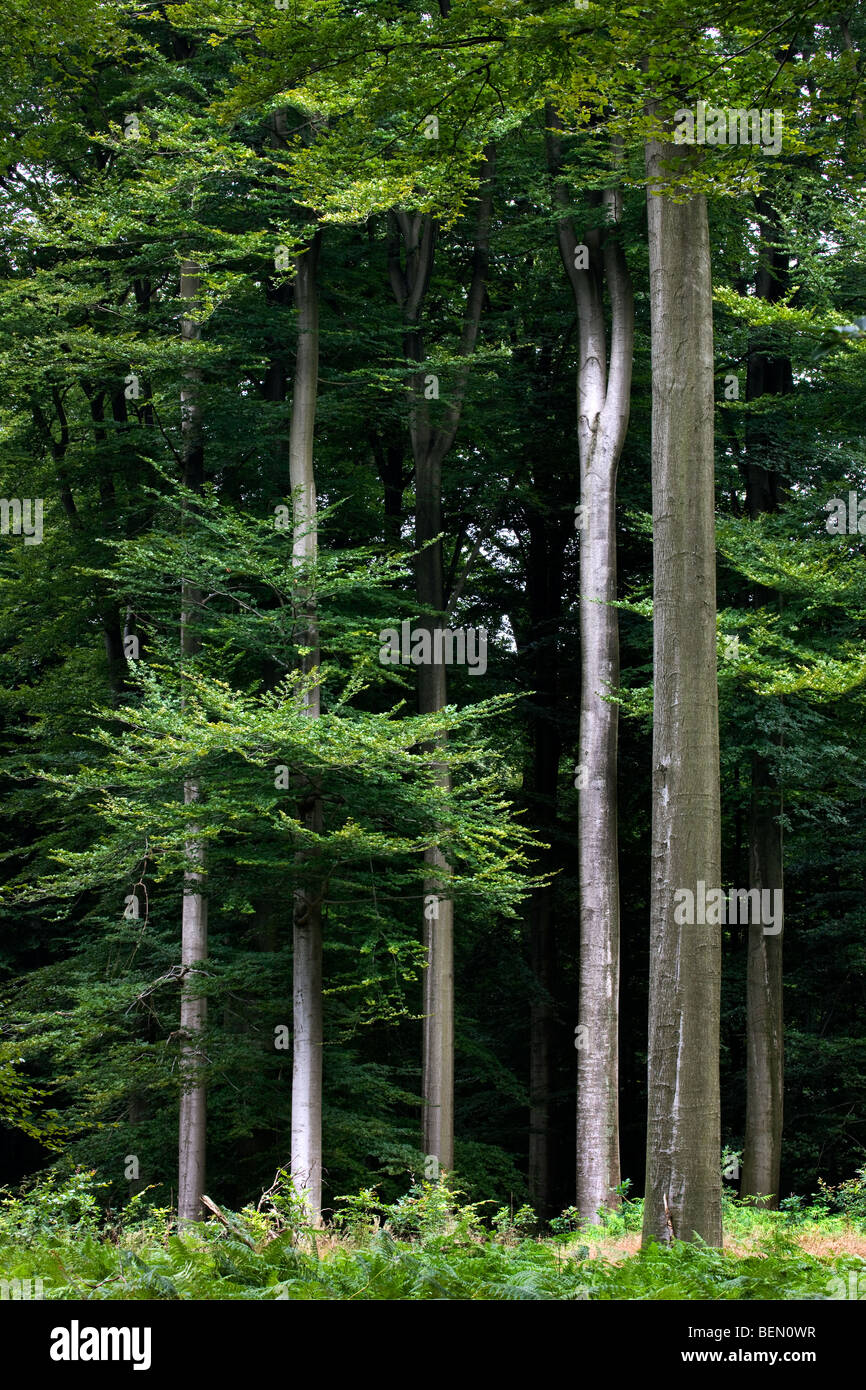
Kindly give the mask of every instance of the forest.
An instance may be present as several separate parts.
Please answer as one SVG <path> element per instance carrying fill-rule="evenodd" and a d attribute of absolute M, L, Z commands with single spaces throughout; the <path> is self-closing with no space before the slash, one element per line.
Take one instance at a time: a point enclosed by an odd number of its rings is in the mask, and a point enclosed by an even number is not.
<path fill-rule="evenodd" d="M 856 0 L 657 0 L 157 0 L 11 0 L 0 37 L 0 1289 L 3 1299 L 821 1300 L 866 1298 L 866 144 L 866 11 Z"/>

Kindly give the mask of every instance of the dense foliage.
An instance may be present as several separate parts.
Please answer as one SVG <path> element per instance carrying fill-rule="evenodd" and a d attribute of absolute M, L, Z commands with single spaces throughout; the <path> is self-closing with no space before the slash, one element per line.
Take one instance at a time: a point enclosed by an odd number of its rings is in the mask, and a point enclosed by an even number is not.
<path fill-rule="evenodd" d="M 100 1200 L 80 1177 L 3 1211 L 3 1269 L 9 1277 L 44 1276 L 53 1296 L 205 1298 L 760 1298 L 783 1277 L 785 1298 L 820 1297 L 828 1267 L 782 1241 L 820 1181 L 842 1195 L 866 1152 L 866 750 L 864 746 L 866 563 L 856 498 L 866 499 L 866 210 L 863 199 L 863 18 L 817 4 L 780 63 L 768 4 L 737 4 L 714 31 L 714 7 L 590 5 L 456 3 L 434 19 L 415 3 L 75 4 L 16 14 L 18 38 L 0 40 L 4 115 L 0 175 L 0 493 L 45 502 L 42 543 L 0 535 L 0 752 L 5 793 L 0 824 L 0 1180 L 94 1169 Z M 636 288 L 635 382 L 617 506 L 622 686 L 620 739 L 622 920 L 621 1089 L 623 1172 L 642 1191 L 645 1135 L 651 680 L 650 359 L 641 58 L 674 32 L 693 56 L 690 90 L 750 106 L 770 84 L 787 126 L 778 158 L 735 149 L 708 186 L 714 283 L 723 857 L 726 883 L 747 882 L 749 777 L 755 754 L 769 760 L 784 791 L 786 1087 L 781 1216 L 754 1218 L 770 1245 L 747 1259 L 675 1246 L 608 1265 L 572 1241 L 525 1239 L 503 1218 L 490 1234 L 470 1206 L 435 1221 L 436 1184 L 405 1198 L 406 1174 L 425 1172 L 419 1136 L 423 851 L 435 838 L 452 862 L 456 918 L 456 1174 L 470 1201 L 519 1210 L 526 1202 L 531 894 L 548 891 L 558 953 L 553 1020 L 555 1214 L 572 1202 L 578 900 L 574 852 L 579 668 L 575 316 L 558 250 L 545 142 L 545 101 L 560 108 L 574 220 L 590 228 L 615 132 L 625 252 Z M 441 473 L 450 624 L 487 630 L 486 670 L 453 669 L 446 709 L 417 715 L 413 668 L 380 662 L 380 632 L 414 616 L 414 483 L 407 417 L 405 327 L 389 281 L 397 209 L 438 219 L 422 356 L 437 428 L 459 404 L 459 427 Z M 288 1159 L 293 902 L 313 854 L 325 882 L 325 1207 L 374 1186 L 380 1230 L 363 1232 L 363 1203 L 317 1254 L 274 1199 L 263 1215 L 253 1204 Z M 235 1214 L 194 1234 L 161 1235 L 176 1192 L 180 922 L 191 825 L 208 851 L 208 1193 Z M 291 380 L 299 346 L 289 267 L 319 226 L 320 380 L 314 456 L 321 517 L 315 585 L 322 656 L 322 718 L 305 720 L 297 571 L 286 530 Z M 745 1120 L 745 930 L 723 930 L 722 1135 L 731 1156 L 741 1153 Z M 485 302 L 470 362 L 461 339 L 473 266 L 479 161 L 496 144 Z M 205 487 L 184 488 L 182 395 L 195 382 Z M 749 518 L 743 469 L 760 455 L 779 474 L 782 506 Z M 789 364 L 790 390 L 750 400 L 745 381 L 756 357 Z M 199 337 L 181 334 L 180 261 L 200 267 Z M 313 838 L 285 777 L 315 776 L 325 827 Z M 755 292 L 768 238 L 786 266 L 784 293 L 770 300 Z M 206 596 L 195 616 L 196 654 L 182 650 L 181 580 Z M 855 494 L 854 528 L 827 531 L 828 503 Z M 539 773 L 540 731 L 553 735 L 555 796 Z M 183 799 L 190 778 L 205 790 L 195 807 Z"/>

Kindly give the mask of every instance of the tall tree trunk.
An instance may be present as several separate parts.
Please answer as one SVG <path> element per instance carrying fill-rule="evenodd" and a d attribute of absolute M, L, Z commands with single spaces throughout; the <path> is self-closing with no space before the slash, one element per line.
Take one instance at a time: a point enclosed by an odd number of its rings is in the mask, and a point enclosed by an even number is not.
<path fill-rule="evenodd" d="M 747 1105 L 741 1194 L 766 1198 L 764 1205 L 776 1209 L 779 1198 L 783 1112 L 783 1002 L 782 933 L 767 935 L 761 922 L 749 924 L 747 971 Z M 768 759 L 757 753 L 753 754 L 749 838 L 750 888 L 780 890 L 783 886 L 782 833 L 778 818 L 781 813 L 781 791 Z"/>
<path fill-rule="evenodd" d="M 446 602 L 441 538 L 436 541 L 442 530 L 442 464 L 453 444 L 459 426 L 468 375 L 468 362 L 476 343 L 486 289 L 489 255 L 489 238 L 495 153 L 492 145 L 485 150 L 477 217 L 472 273 L 458 353 L 467 363 L 460 371 L 439 427 L 432 427 L 423 366 L 425 351 L 421 318 L 433 262 L 437 226 L 429 216 L 394 212 L 391 223 L 400 232 L 389 241 L 389 277 L 404 319 L 404 352 L 408 361 L 419 364 L 409 381 L 409 426 L 415 466 L 416 504 L 416 587 L 420 610 L 418 629 L 431 632 L 442 623 Z M 422 1060 L 422 1143 L 426 1154 L 435 1158 L 442 1169 L 453 1167 L 454 1139 L 454 1058 L 453 901 L 449 894 L 450 866 L 438 846 L 432 845 L 425 853 L 423 934 L 427 965 L 424 982 Z M 446 668 L 443 661 L 419 666 L 419 712 L 435 713 L 447 704 Z M 450 778 L 446 766 L 436 760 L 435 747 L 430 749 L 434 774 L 442 787 L 449 790 Z M 401 265 L 400 241 L 406 257 Z"/>
<path fill-rule="evenodd" d="M 197 866 L 184 872 L 181 957 L 182 973 L 180 1016 L 180 1076 L 178 1216 L 180 1221 L 197 1221 L 202 1215 L 201 1199 L 205 1182 L 207 1099 L 203 1037 L 207 1019 L 207 1002 L 197 982 L 201 963 L 207 959 L 208 943 L 203 846 L 196 836 L 196 826 L 192 824 L 185 848 L 187 859 Z M 181 394 L 184 486 L 198 492 L 203 484 L 203 454 L 198 372 L 189 369 Z M 201 602 L 202 594 L 186 577 L 182 581 L 181 662 L 196 653 L 199 644 L 194 632 L 194 610 Z M 195 303 L 200 293 L 199 265 L 189 259 L 181 264 L 180 297 Z M 189 805 L 200 801 L 200 787 L 197 779 L 187 779 L 184 784 L 184 802 Z M 188 316 L 182 320 L 182 337 L 189 341 L 200 338 L 200 325 Z"/>
<path fill-rule="evenodd" d="M 291 1144 L 291 1174 L 297 1191 L 303 1194 L 309 1213 L 316 1224 L 320 1220 L 322 1188 L 322 1086 L 323 1064 L 322 935 L 322 886 L 311 869 L 309 854 L 298 854 L 299 881 L 293 900 L 293 1054 Z M 313 450 L 318 388 L 319 337 L 317 275 L 321 233 L 317 232 L 307 250 L 295 259 L 294 295 L 298 316 L 298 347 L 293 389 L 289 448 L 290 482 L 294 499 L 293 564 L 303 571 L 295 593 L 301 628 L 299 644 L 309 649 L 302 662 L 307 675 L 319 666 L 319 636 L 311 569 L 317 559 L 317 502 Z M 302 782 L 299 813 L 307 830 L 317 834 L 322 830 L 322 804 L 316 785 L 306 777 Z M 304 714 L 314 720 L 320 715 L 320 692 L 317 680 L 304 691 Z"/>
<path fill-rule="evenodd" d="M 441 532 L 441 466 L 445 450 L 440 451 L 431 425 L 422 366 L 425 354 L 422 314 L 434 256 L 436 225 L 431 217 L 394 212 L 388 248 L 390 284 L 403 315 L 403 350 L 407 361 L 418 364 L 409 381 L 409 430 L 415 469 L 416 505 L 416 591 L 421 609 L 418 627 L 433 631 L 444 609 L 444 572 L 441 540 L 434 540 Z M 453 904 L 447 892 L 450 867 L 436 845 L 425 851 L 423 939 L 426 960 L 422 1008 L 422 1148 L 446 1170 L 453 1166 Z M 420 665 L 418 672 L 418 704 L 421 714 L 444 708 L 448 696 L 444 664 Z M 434 762 L 438 780 L 447 789 L 450 784 L 447 770 Z"/>
<path fill-rule="evenodd" d="M 580 268 L 567 188 L 559 181 L 554 189 L 561 212 L 557 230 L 561 254 L 574 294 L 579 330 L 577 395 L 580 496 L 579 526 L 580 560 L 581 703 L 578 760 L 579 769 L 578 856 L 580 903 L 580 966 L 576 1133 L 576 1202 L 582 1218 L 594 1221 L 600 1208 L 617 1206 L 620 1181 L 618 1086 L 619 955 L 619 882 L 617 822 L 617 705 L 611 701 L 619 687 L 619 639 L 616 600 L 616 477 L 628 425 L 634 337 L 634 296 L 622 246 L 612 231 L 621 217 L 620 197 L 612 190 L 588 199 L 591 207 L 604 209 L 606 226 L 591 226 L 585 236 L 588 264 Z M 548 110 L 548 163 L 555 175 L 561 166 L 558 117 Z M 611 303 L 611 348 L 608 366 L 603 289 L 606 277 Z"/>
<path fill-rule="evenodd" d="M 422 1054 L 422 1150 L 447 1170 L 454 1166 L 454 1055 L 453 901 L 448 892 L 451 868 L 437 844 L 425 850 L 423 941 L 427 967 L 424 976 Z M 442 540 L 437 538 L 442 530 L 442 464 L 447 448 L 431 429 L 422 373 L 418 372 L 412 378 L 411 428 L 415 469 L 416 511 L 416 591 L 420 609 L 418 628 L 431 632 L 442 623 L 445 604 Z M 447 680 L 445 664 L 434 660 L 418 668 L 418 706 L 420 714 L 436 713 L 447 704 Z M 416 314 L 406 335 L 409 360 L 423 361 L 424 351 L 420 322 L 424 294 L 418 298 Z M 425 286 L 432 266 L 435 228 L 428 218 L 418 251 Z M 445 765 L 435 760 L 435 748 L 430 749 L 437 781 L 448 792 L 451 778 Z M 407 264 L 414 248 L 407 241 Z M 430 651 L 435 651 L 431 636 Z"/>
<path fill-rule="evenodd" d="M 711 270 L 706 201 L 701 195 L 680 203 L 665 195 L 665 163 L 676 163 L 683 152 L 671 144 L 651 140 L 646 149 L 652 341 L 652 468 L 654 556 L 654 698 L 647 1167 L 643 1241 L 702 1240 L 715 1247 L 722 1244 L 719 1061 L 721 927 L 675 921 L 675 892 L 698 893 L 698 883 L 721 891 L 721 871 L 714 511 L 714 383 Z"/>
<path fill-rule="evenodd" d="M 454 920 L 453 901 L 447 892 L 452 869 L 437 845 L 426 850 L 424 858 L 428 873 L 424 881 L 424 947 L 427 966 L 424 977 L 422 1061 L 422 1093 L 424 1101 L 422 1140 L 424 1152 L 436 1158 L 442 1169 L 452 1169 L 454 1159 L 454 988 L 453 955 Z M 434 712 L 445 707 L 447 700 L 445 669 L 434 663 L 428 668 L 418 668 L 427 678 L 419 681 L 419 709 L 421 713 Z M 434 763 L 438 783 L 450 791 L 450 775 L 442 764 Z"/>
<path fill-rule="evenodd" d="M 529 519 L 529 555 L 526 578 L 529 615 L 527 684 L 534 693 L 529 712 L 529 747 L 524 777 L 524 796 L 533 825 L 545 843 L 553 845 L 557 832 L 557 798 L 561 744 L 558 716 L 559 688 L 558 636 L 561 630 L 563 557 L 567 536 L 558 507 L 562 492 L 554 490 L 543 466 L 533 475 Z M 526 913 L 533 984 L 530 1000 L 528 1185 L 531 1205 L 542 1220 L 553 1214 L 554 1150 L 552 1131 L 556 1033 L 556 993 L 555 884 L 552 880 L 532 889 Z M 539 853 L 537 867 L 540 872 L 555 874 L 560 858 L 555 848 Z"/>
<path fill-rule="evenodd" d="M 763 1197 L 765 1206 L 778 1207 L 783 1118 L 784 1040 L 783 1003 L 783 930 L 769 936 L 760 922 L 749 924 L 746 1003 L 747 1083 L 746 1120 L 741 1195 Z M 749 888 L 784 891 L 781 814 L 783 793 L 770 758 L 757 751 L 753 754 L 749 836 Z M 747 416 L 745 470 L 749 518 L 778 510 L 780 499 L 779 479 L 773 464 L 779 444 L 765 428 L 763 415 L 753 419 Z M 755 289 L 758 296 L 772 303 L 784 297 L 789 281 L 789 259 L 774 242 L 779 233 L 778 218 L 764 197 L 757 199 L 757 210 L 760 221 L 760 254 Z M 793 383 L 790 359 L 754 351 L 749 355 L 747 400 L 790 393 Z M 755 602 L 769 602 L 773 595 L 763 589 L 755 594 Z"/>

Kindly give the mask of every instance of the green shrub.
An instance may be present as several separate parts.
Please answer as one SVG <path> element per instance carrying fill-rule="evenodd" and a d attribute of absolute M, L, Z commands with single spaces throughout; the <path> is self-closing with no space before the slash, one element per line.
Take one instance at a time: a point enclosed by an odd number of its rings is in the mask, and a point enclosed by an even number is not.
<path fill-rule="evenodd" d="M 795 1239 L 808 1207 L 771 1212 L 733 1201 L 726 1208 L 737 1231 L 752 1236 L 752 1248 L 747 1256 L 694 1244 L 653 1245 L 617 1262 L 603 1258 L 605 1237 L 639 1225 L 642 1203 L 628 1200 L 624 1183 L 622 1209 L 605 1214 L 606 1226 L 585 1227 L 572 1207 L 551 1223 L 553 1238 L 532 1237 L 536 1217 L 529 1206 L 499 1207 L 485 1225 L 480 1213 L 483 1202 L 466 1203 L 447 1174 L 435 1182 L 416 1182 L 397 1201 L 384 1205 L 373 1187 L 339 1199 L 343 1205 L 329 1229 L 313 1230 L 285 1171 L 259 1203 L 177 1231 L 172 1213 L 154 1204 L 151 1190 L 135 1197 L 120 1216 L 104 1217 L 98 1202 L 104 1186 L 90 1170 L 78 1170 L 69 1176 L 45 1175 L 18 1196 L 6 1192 L 0 1202 L 0 1278 L 43 1279 L 45 1297 L 52 1300 L 407 1300 L 566 1301 L 771 1300 L 839 1298 L 853 1275 L 863 1278 L 864 1262 L 853 1257 L 823 1260 L 802 1250 Z M 834 1230 L 860 1216 L 863 1173 L 831 1192 L 840 1214 L 825 1218 Z M 574 1246 L 574 1237 L 586 1230 L 587 1242 Z"/>

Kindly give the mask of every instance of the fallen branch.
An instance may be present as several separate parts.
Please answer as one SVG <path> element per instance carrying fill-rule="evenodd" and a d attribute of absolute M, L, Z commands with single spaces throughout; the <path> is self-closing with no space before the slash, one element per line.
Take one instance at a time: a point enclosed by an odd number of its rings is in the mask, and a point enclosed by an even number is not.
<path fill-rule="evenodd" d="M 216 1204 L 208 1196 L 203 1195 L 201 1199 L 202 1204 L 209 1210 L 230 1233 L 243 1241 L 251 1248 L 255 1250 L 255 1242 L 248 1234 L 235 1224 L 230 1221 Z"/>

